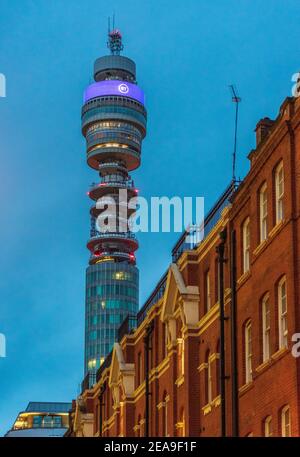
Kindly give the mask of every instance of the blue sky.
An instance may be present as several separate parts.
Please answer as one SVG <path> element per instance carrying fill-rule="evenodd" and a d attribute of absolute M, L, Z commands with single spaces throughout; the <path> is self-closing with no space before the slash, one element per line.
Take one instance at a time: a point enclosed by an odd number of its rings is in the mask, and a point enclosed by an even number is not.
<path fill-rule="evenodd" d="M 230 181 L 234 112 L 228 88 L 228 84 L 235 83 L 242 98 L 238 147 L 237 174 L 243 177 L 248 169 L 247 155 L 254 146 L 254 129 L 257 121 L 264 116 L 275 117 L 284 98 L 291 94 L 291 75 L 300 70 L 299 25 L 300 4 L 298 0 L 265 1 L 261 0 L 185 0 L 152 1 L 52 0 L 2 0 L 0 20 L 0 70 L 7 78 L 7 99 L 0 98 L 0 205 L 1 209 L 0 330 L 7 337 L 7 357 L 0 359 L 0 434 L 5 433 L 11 426 L 18 412 L 26 407 L 28 401 L 67 401 L 76 397 L 83 370 L 83 349 L 85 270 L 88 254 L 85 245 L 89 231 L 89 202 L 85 191 L 97 175 L 86 166 L 84 141 L 80 131 L 80 114 L 83 90 L 92 81 L 93 60 L 106 53 L 107 18 L 115 10 L 117 24 L 124 36 L 124 54 L 136 60 L 139 83 L 146 93 L 148 116 L 148 131 L 143 147 L 142 167 L 132 174 L 142 196 L 204 196 L 207 210 Z M 173 234 L 141 234 L 138 261 L 141 276 L 140 301 L 142 305 L 170 261 L 170 251 L 179 235 Z"/>

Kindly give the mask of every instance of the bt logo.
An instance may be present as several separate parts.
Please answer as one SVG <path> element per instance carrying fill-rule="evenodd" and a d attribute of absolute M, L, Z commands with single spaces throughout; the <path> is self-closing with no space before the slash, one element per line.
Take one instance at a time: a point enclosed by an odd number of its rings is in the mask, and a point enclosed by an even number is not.
<path fill-rule="evenodd" d="M 119 85 L 118 88 L 119 92 L 121 92 L 123 94 L 127 94 L 129 92 L 129 88 L 127 84 L 123 83 Z"/>

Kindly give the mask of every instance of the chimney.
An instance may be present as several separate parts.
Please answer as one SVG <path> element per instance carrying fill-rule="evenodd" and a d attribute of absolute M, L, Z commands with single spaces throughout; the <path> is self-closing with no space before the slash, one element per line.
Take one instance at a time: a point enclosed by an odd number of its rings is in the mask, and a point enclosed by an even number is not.
<path fill-rule="evenodd" d="M 256 135 L 256 146 L 257 146 L 268 136 L 271 129 L 274 123 L 274 121 L 267 117 L 265 117 L 258 122 L 255 129 Z"/>

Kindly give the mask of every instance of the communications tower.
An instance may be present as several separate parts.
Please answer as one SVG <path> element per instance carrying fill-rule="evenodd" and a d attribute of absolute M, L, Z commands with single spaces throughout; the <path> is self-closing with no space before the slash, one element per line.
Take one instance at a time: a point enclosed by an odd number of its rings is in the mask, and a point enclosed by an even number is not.
<path fill-rule="evenodd" d="M 96 59 L 94 66 L 94 83 L 88 86 L 84 93 L 84 104 L 82 108 L 82 132 L 86 140 L 87 164 L 98 173 L 99 179 L 91 187 L 88 194 L 93 203 L 90 210 L 91 222 L 90 236 L 87 246 L 90 251 L 89 265 L 86 271 L 85 345 L 85 375 L 90 374 L 91 384 L 95 381 L 93 377 L 115 342 L 119 326 L 128 314 L 135 314 L 138 309 L 139 285 L 139 273 L 136 263 L 135 253 L 138 248 L 138 241 L 128 225 L 128 219 L 135 209 L 127 209 L 127 202 L 133 197 L 137 196 L 137 191 L 129 173 L 140 166 L 142 141 L 146 134 L 146 123 L 147 115 L 144 103 L 144 93 L 136 82 L 136 66 L 134 61 L 120 54 L 123 49 L 121 31 L 114 29 L 108 33 L 108 46 L 111 54 Z M 115 204 L 116 223 L 112 224 L 114 214 L 112 202 Z M 108 230 L 102 229 L 108 224 Z"/>

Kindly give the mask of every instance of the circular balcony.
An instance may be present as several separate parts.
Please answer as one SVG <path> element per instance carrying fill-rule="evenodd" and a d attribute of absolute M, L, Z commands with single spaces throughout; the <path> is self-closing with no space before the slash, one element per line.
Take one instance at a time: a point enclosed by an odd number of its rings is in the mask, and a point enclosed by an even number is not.
<path fill-rule="evenodd" d="M 114 132 L 105 135 L 105 137 L 102 133 L 100 138 L 100 134 L 91 135 L 86 138 L 87 152 L 98 147 L 104 147 L 112 143 L 119 144 L 123 148 L 127 148 L 135 150 L 140 153 L 141 147 L 141 140 L 134 135 L 130 135 L 133 139 L 127 138 L 130 136 L 125 134 L 123 137 L 119 132 Z"/>
<path fill-rule="evenodd" d="M 100 163 L 103 163 L 103 161 L 119 160 L 124 162 L 128 170 L 131 171 L 139 167 L 140 163 L 140 153 L 132 148 L 131 148 L 126 145 L 122 145 L 118 143 L 107 143 L 105 144 L 94 148 L 87 152 L 87 162 L 90 167 L 98 170 Z"/>
<path fill-rule="evenodd" d="M 105 162 L 99 163 L 98 169 L 100 173 L 101 177 L 102 175 L 103 174 L 112 174 L 117 172 L 127 174 L 127 170 L 126 165 L 118 162 L 108 161 L 109 162 Z"/>
<path fill-rule="evenodd" d="M 104 251 L 102 252 L 97 254 L 93 254 L 90 256 L 89 263 L 91 265 L 103 262 L 120 262 L 125 261 L 134 265 L 135 265 L 136 261 L 135 255 L 132 253 L 128 253 L 124 252 L 116 251 L 112 253 L 108 251 Z"/>
<path fill-rule="evenodd" d="M 117 203 L 117 211 L 116 209 L 117 215 L 123 212 L 121 211 L 125 210 L 127 211 L 127 216 L 128 218 L 135 212 L 137 208 L 137 203 L 134 208 L 128 208 L 128 202 L 118 202 L 118 195 L 114 195 L 113 197 Z M 96 218 L 105 210 L 107 209 L 103 208 L 97 208 L 94 204 L 90 209 L 90 215 Z M 111 203 L 110 199 L 107 199 L 107 203 L 105 197 L 103 197 L 102 201 L 103 205 L 108 205 Z M 132 203 L 131 206 L 133 206 Z"/>
<path fill-rule="evenodd" d="M 118 204 L 119 196 L 119 190 L 123 189 L 127 191 L 127 198 L 129 199 L 137 195 L 138 191 L 134 186 L 132 180 L 126 181 L 114 181 L 102 182 L 97 184 L 93 184 L 90 189 L 88 193 L 89 197 L 93 200 L 96 201 L 99 199 L 109 195 L 113 198 L 117 197 L 116 204 Z"/>
<path fill-rule="evenodd" d="M 99 232 L 96 232 L 95 235 L 90 238 L 87 244 L 87 248 L 93 253 L 96 251 L 103 252 L 111 252 L 109 253 L 118 252 L 132 253 L 138 249 L 138 242 L 134 234 L 130 232 L 107 232 L 103 233 Z"/>

